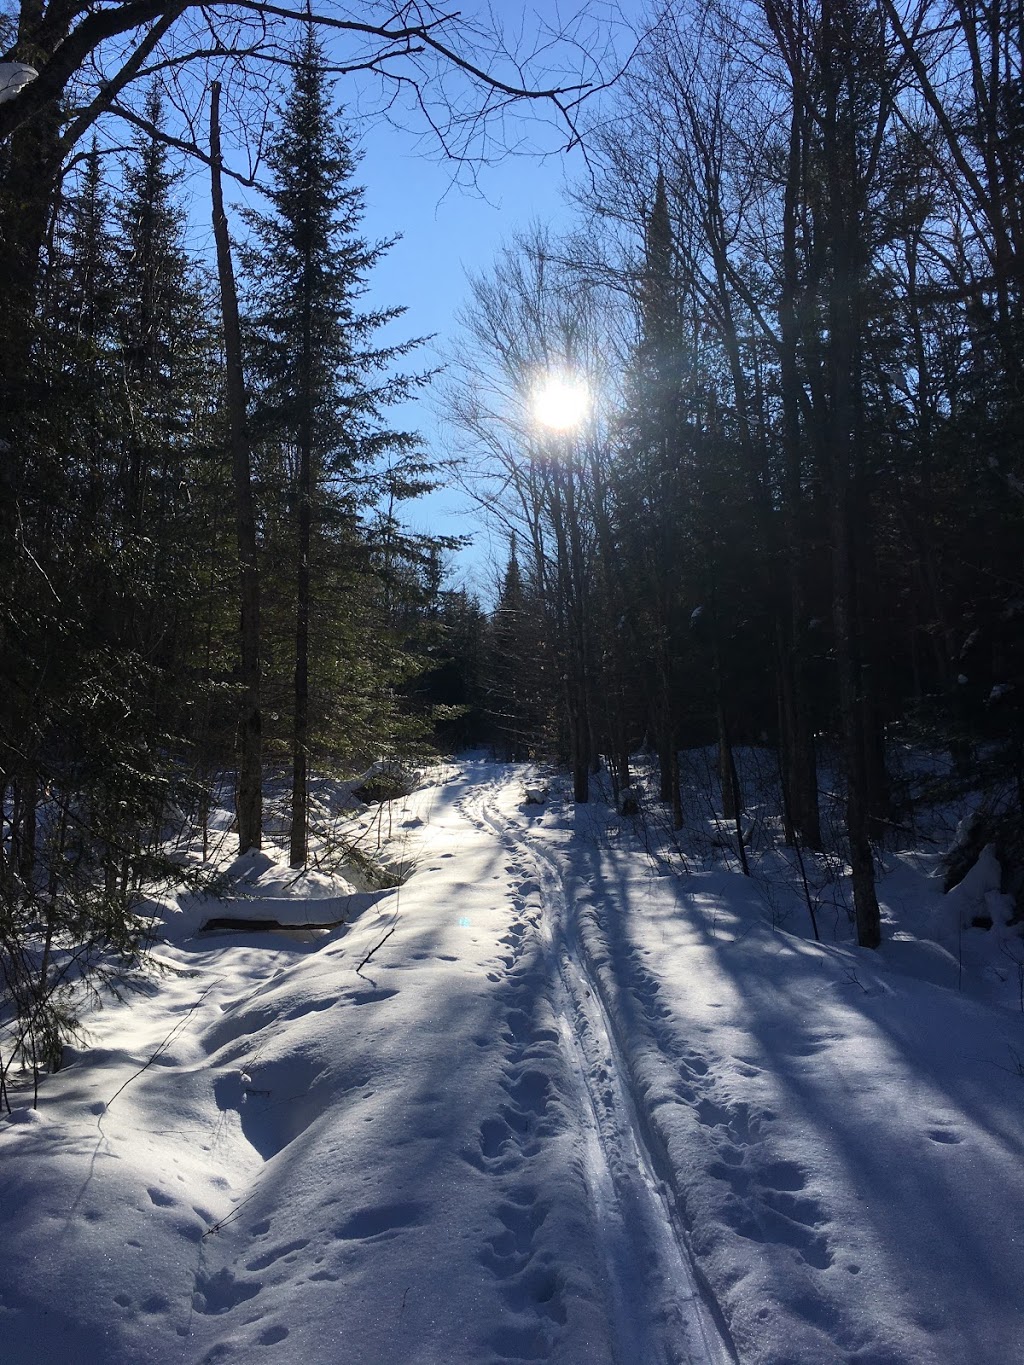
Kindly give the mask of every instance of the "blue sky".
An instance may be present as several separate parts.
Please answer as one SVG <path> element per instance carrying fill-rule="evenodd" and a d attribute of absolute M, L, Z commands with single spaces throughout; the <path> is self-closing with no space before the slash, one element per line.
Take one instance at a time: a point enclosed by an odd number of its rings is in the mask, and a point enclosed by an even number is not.
<path fill-rule="evenodd" d="M 435 335 L 435 341 L 421 353 L 428 369 L 457 332 L 455 316 L 468 297 L 467 274 L 486 270 L 508 238 L 538 219 L 550 224 L 567 223 L 569 215 L 563 193 L 566 177 L 581 173 L 582 163 L 578 154 L 509 159 L 500 165 L 481 169 L 477 192 L 451 183 L 451 170 L 414 152 L 411 139 L 392 129 L 375 129 L 365 140 L 367 154 L 360 170 L 368 201 L 365 228 L 369 237 L 403 236 L 376 266 L 369 296 L 374 304 L 404 305 L 408 311 L 394 329 L 396 336 Z M 474 536 L 474 547 L 457 558 L 457 575 L 469 579 L 468 585 L 486 592 L 489 569 L 489 545 L 485 528 L 457 489 L 439 491 L 406 507 L 405 519 L 418 529 Z M 429 393 L 401 413 L 401 421 L 418 429 L 437 453 L 447 453 L 451 432 L 444 432 L 434 413 L 435 397 Z"/>
<path fill-rule="evenodd" d="M 452 164 L 439 157 L 436 141 L 426 134 L 417 139 L 414 115 L 406 132 L 373 117 L 356 121 L 353 106 L 354 91 L 343 79 L 336 88 L 365 155 L 358 175 L 366 190 L 365 234 L 372 238 L 402 237 L 372 273 L 369 297 L 372 306 L 404 305 L 408 312 L 394 330 L 395 338 L 434 334 L 440 351 L 456 336 L 455 316 L 468 296 L 467 274 L 487 270 L 505 242 L 537 220 L 557 228 L 571 218 L 564 194 L 566 184 L 584 173 L 584 158 L 578 150 L 565 154 L 566 129 L 552 125 L 550 106 L 524 105 L 521 114 L 505 116 L 505 138 L 536 148 L 535 154 L 516 153 L 475 169 L 475 188 L 454 182 Z M 407 506 L 406 520 L 418 529 L 474 536 L 474 548 L 458 556 L 456 573 L 486 594 L 490 575 L 487 531 L 456 489 L 438 492 Z M 631 42 L 622 14 L 637 14 L 642 0 L 625 0 L 621 7 L 590 0 L 591 25 L 583 31 L 588 58 L 602 57 L 605 70 L 611 72 Z M 521 42 L 532 42 L 540 23 L 572 25 L 568 8 L 560 21 L 556 4 L 545 5 L 541 21 L 531 7 L 506 1 L 494 7 L 502 24 L 515 29 Z M 446 442 L 429 395 L 399 416 L 404 425 L 419 430 L 438 453 L 447 454 Z M 427 368 L 436 363 L 437 351 L 426 347 L 422 355 Z M 607 42 L 615 51 L 601 52 Z"/>
<path fill-rule="evenodd" d="M 538 220 L 557 231 L 571 221 L 565 187 L 585 173 L 585 159 L 580 149 L 565 153 L 568 131 L 549 102 L 525 100 L 488 124 L 491 158 L 457 175 L 452 162 L 444 159 L 437 140 L 414 109 L 395 109 L 405 127 L 392 126 L 374 107 L 378 94 L 364 77 L 339 78 L 333 92 L 363 158 L 356 177 L 365 190 L 364 234 L 370 241 L 400 237 L 368 277 L 367 308 L 404 306 L 407 313 L 384 334 L 387 342 L 432 335 L 435 340 L 419 352 L 422 369 L 433 369 L 458 332 L 454 319 L 468 297 L 467 273 L 485 272 L 506 242 Z M 548 28 L 559 26 L 578 36 L 558 70 L 553 51 L 539 56 L 532 70 L 535 83 L 573 85 L 572 60 L 592 79 L 611 76 L 633 44 L 627 16 L 637 16 L 646 0 L 584 0 L 560 10 L 557 0 L 545 0 L 542 12 L 513 0 L 493 0 L 490 9 L 509 34 L 509 42 L 524 51 L 538 44 Z M 452 578 L 489 597 L 494 576 L 486 526 L 456 488 L 438 491 L 405 506 L 403 519 L 416 530 L 474 537 L 474 545 L 455 559 Z M 391 413 L 397 427 L 421 432 L 429 450 L 443 457 L 450 453 L 451 431 L 444 431 L 436 413 L 436 396 L 428 391 L 416 402 Z M 208 209 L 196 208 L 197 247 L 210 250 Z M 451 93 L 470 108 L 480 95 L 468 82 L 456 78 Z M 234 186 L 228 191 L 235 205 L 257 203 L 257 193 Z M 335 51 L 326 43 L 328 58 L 342 62 L 352 57 L 341 39 Z M 205 171 L 198 173 L 197 205 L 205 205 Z M 470 17 L 487 9 L 471 0 L 459 12 Z M 497 137 L 518 150 L 497 157 Z M 493 552 L 500 563 L 505 556 L 505 545 L 498 541 Z M 516 77 L 507 67 L 496 72 L 512 82 Z"/>

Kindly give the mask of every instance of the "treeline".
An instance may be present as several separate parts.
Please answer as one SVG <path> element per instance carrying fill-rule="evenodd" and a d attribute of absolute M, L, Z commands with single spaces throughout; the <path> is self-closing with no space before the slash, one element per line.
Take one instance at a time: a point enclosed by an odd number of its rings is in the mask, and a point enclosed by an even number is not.
<path fill-rule="evenodd" d="M 947 751 L 954 780 L 986 794 L 986 831 L 1021 868 L 1024 779 L 1024 288 L 1022 18 L 1019 5 L 971 0 L 796 0 L 706 5 L 676 1 L 655 23 L 591 145 L 594 176 L 579 195 L 580 232 L 555 242 L 541 229 L 515 243 L 476 288 L 465 321 L 472 352 L 453 383 L 451 411 L 499 472 L 490 487 L 515 546 L 490 628 L 502 644 L 488 668 L 491 713 L 514 747 L 555 743 L 574 768 L 577 799 L 586 800 L 588 773 L 605 754 L 619 783 L 629 782 L 628 754 L 642 742 L 658 754 L 662 797 L 682 820 L 677 753 L 683 745 L 718 744 L 723 814 L 732 817 L 744 801 L 731 751 L 738 744 L 769 742 L 778 753 L 781 828 L 787 843 L 822 847 L 822 769 L 841 786 L 859 942 L 880 942 L 872 848 L 906 817 L 890 760 L 897 739 Z M 530 413 L 530 392 L 550 369 L 587 378 L 596 400 L 591 419 L 574 433 L 543 432 Z"/>
<path fill-rule="evenodd" d="M 162 853 L 169 834 L 192 829 L 206 846 L 211 800 L 246 770 L 256 793 L 235 845 L 243 852 L 261 845 L 264 782 L 290 780 L 291 863 L 302 867 L 307 855 L 308 769 L 347 771 L 432 738 L 429 686 L 411 682 L 435 666 L 441 543 L 403 531 L 398 505 L 431 485 L 430 468 L 416 438 L 389 425 L 388 409 L 425 383 L 424 375 L 400 373 L 410 346 L 381 342 L 379 330 L 400 313 L 362 308 L 367 277 L 385 247 L 361 238 L 362 195 L 349 136 L 335 113 L 323 53 L 311 30 L 294 54 L 293 75 L 268 144 L 265 206 L 233 224 L 240 249 L 223 237 L 219 271 L 188 247 L 197 222 L 210 223 L 209 201 L 187 203 L 168 149 L 168 119 L 155 87 L 130 148 L 115 158 L 94 143 L 69 165 L 54 196 L 43 251 L 31 263 L 30 306 L 12 289 L 2 301 L 0 617 L 3 686 L 0 692 L 0 1006 L 18 1020 L 0 1059 L 0 1083 L 16 1051 L 54 1065 L 74 1016 L 66 989 L 88 966 L 113 975 L 140 952 L 139 892 L 156 877 L 181 874 Z M 229 393 L 225 320 L 240 302 L 241 412 Z M 18 176 L 4 181 L 6 147 L 0 155 L 0 221 L 19 223 Z"/>

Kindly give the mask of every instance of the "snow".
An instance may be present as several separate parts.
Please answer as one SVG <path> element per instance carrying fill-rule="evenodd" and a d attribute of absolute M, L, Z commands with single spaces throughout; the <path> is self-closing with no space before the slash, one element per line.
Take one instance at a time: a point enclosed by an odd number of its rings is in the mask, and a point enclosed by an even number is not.
<path fill-rule="evenodd" d="M 6 102 L 16 97 L 24 87 L 37 78 L 38 74 L 37 70 L 27 63 L 17 62 L 0 62 L 0 103 Z"/>
<path fill-rule="evenodd" d="M 412 875 L 393 890 L 370 889 L 349 869 L 292 874 L 271 851 L 225 865 L 225 899 L 184 895 L 155 902 L 154 968 L 141 990 L 90 1015 L 88 1041 L 39 1092 L 12 1091 L 13 1114 L 0 1122 L 0 1336 L 4 1364 L 252 1361 L 472 1365 L 544 1360 L 591 1365 L 673 1362 L 983 1364 L 1024 1359 L 1024 1027 L 1015 954 L 1024 955 L 993 851 L 946 897 L 930 854 L 888 854 L 879 887 L 887 938 L 878 954 L 851 946 L 841 903 L 818 895 L 824 943 L 811 941 L 806 908 L 782 885 L 782 855 L 749 850 L 754 877 L 744 879 L 726 858 L 656 858 L 648 817 L 622 818 L 608 805 L 575 806 L 555 775 L 471 759 L 442 769 L 388 812 L 364 811 L 348 823 Z M 202 932 L 205 922 L 232 914 L 297 926 L 287 931 Z M 993 930 L 971 927 L 979 905 L 992 911 Z M 547 789 L 543 806 L 524 804 L 527 788 Z"/>

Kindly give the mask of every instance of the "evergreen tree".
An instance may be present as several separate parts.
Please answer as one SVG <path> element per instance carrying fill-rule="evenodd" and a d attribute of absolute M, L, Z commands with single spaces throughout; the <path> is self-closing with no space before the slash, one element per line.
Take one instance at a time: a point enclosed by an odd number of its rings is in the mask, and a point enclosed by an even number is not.
<path fill-rule="evenodd" d="M 409 346 L 374 346 L 375 331 L 402 312 L 398 309 L 360 311 L 366 276 L 388 245 L 369 243 L 357 233 L 363 212 L 363 190 L 353 182 L 357 159 L 334 111 L 322 48 L 310 25 L 297 54 L 293 80 L 268 152 L 270 212 L 247 216 L 253 239 L 246 260 L 249 277 L 253 370 L 259 389 L 253 420 L 269 482 L 277 481 L 288 519 L 277 530 L 294 566 L 290 596 L 294 621 L 291 708 L 292 825 L 290 855 L 293 867 L 306 860 L 308 760 L 317 717 L 311 708 L 311 664 L 317 647 L 310 631 L 328 626 L 327 616 L 345 610 L 338 579 L 366 560 L 358 512 L 379 490 L 374 478 L 387 455 L 397 462 L 389 481 L 402 483 L 402 464 L 409 463 L 413 485 L 417 486 L 414 438 L 391 430 L 382 421 L 382 410 L 407 394 L 418 381 L 387 372 Z M 333 574 L 330 600 L 323 598 Z"/>
<path fill-rule="evenodd" d="M 12 815 L 12 838 L 0 850 L 0 977 L 18 1015 L 17 1049 L 35 1064 L 57 1065 L 63 1041 L 74 1028 L 73 984 L 132 968 L 143 951 L 143 927 L 133 914 L 142 886 L 155 873 L 169 870 L 158 853 L 171 804 L 188 798 L 186 729 L 191 729 L 198 570 L 210 500 L 192 497 L 211 410 L 210 359 L 204 350 L 203 301 L 181 244 L 182 217 L 174 201 L 172 178 L 148 139 L 140 139 L 124 166 L 120 213 L 115 218 L 94 150 L 60 209 L 35 326 L 32 385 L 42 397 L 26 433 L 15 504 L 19 534 L 2 602 L 4 686 L 0 698 L 0 766 Z"/>
<path fill-rule="evenodd" d="M 509 762 L 538 756 L 552 744 L 558 697 L 553 685 L 549 646 L 545 638 L 543 605 L 538 594 L 524 578 L 513 537 L 498 599 L 489 623 L 485 668 L 485 705 L 496 745 Z"/>
<path fill-rule="evenodd" d="M 638 655 L 646 659 L 646 722 L 654 736 L 659 757 L 661 800 L 672 803 L 677 824 L 681 822 L 678 757 L 679 738 L 678 703 L 680 652 L 684 638 L 684 601 L 688 585 L 692 593 L 692 572 L 688 573 L 683 559 L 694 538 L 683 530 L 691 524 L 697 490 L 687 444 L 685 389 L 688 370 L 682 293 L 665 177 L 659 169 L 653 202 L 646 224 L 644 260 L 640 271 L 638 337 L 626 383 L 626 405 L 619 424 L 624 457 L 618 471 L 618 515 L 626 588 L 632 608 L 627 614 Z"/>
<path fill-rule="evenodd" d="M 479 746 L 486 739 L 486 718 L 484 714 L 484 666 L 487 619 L 479 600 L 464 589 L 440 591 L 437 616 L 437 644 L 429 648 L 436 665 L 417 682 L 416 695 L 430 705 L 437 745 L 446 753 Z"/>

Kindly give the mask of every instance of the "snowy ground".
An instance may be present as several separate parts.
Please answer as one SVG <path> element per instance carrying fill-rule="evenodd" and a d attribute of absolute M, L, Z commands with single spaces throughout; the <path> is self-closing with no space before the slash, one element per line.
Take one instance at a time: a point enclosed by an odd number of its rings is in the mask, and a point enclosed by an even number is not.
<path fill-rule="evenodd" d="M 692 1362 L 1002 1365 L 1024 1360 L 1024 1032 L 1012 956 L 1001 969 L 982 930 L 962 930 L 965 896 L 993 903 L 991 869 L 945 899 L 919 859 L 891 859 L 880 888 L 890 940 L 879 954 L 809 941 L 798 911 L 761 865 L 745 880 L 721 858 L 678 876 L 643 852 L 641 832 L 603 807 L 574 807 L 554 789 L 544 806 L 523 806 L 524 771 L 467 761 L 392 808 L 389 856 L 415 867 L 398 891 L 363 892 L 319 874 L 296 881 L 266 857 L 233 866 L 233 904 L 193 899 L 166 905 L 156 957 L 163 967 L 142 993 L 92 1016 L 88 1045 L 43 1086 L 38 1111 L 23 1094 L 0 1126 L 0 1358 L 5 1364 L 266 1361 L 359 1365 L 490 1365 L 545 1360 L 586 1365 Z M 231 911 L 298 924 L 349 921 L 329 931 L 199 934 L 200 923 Z"/>

